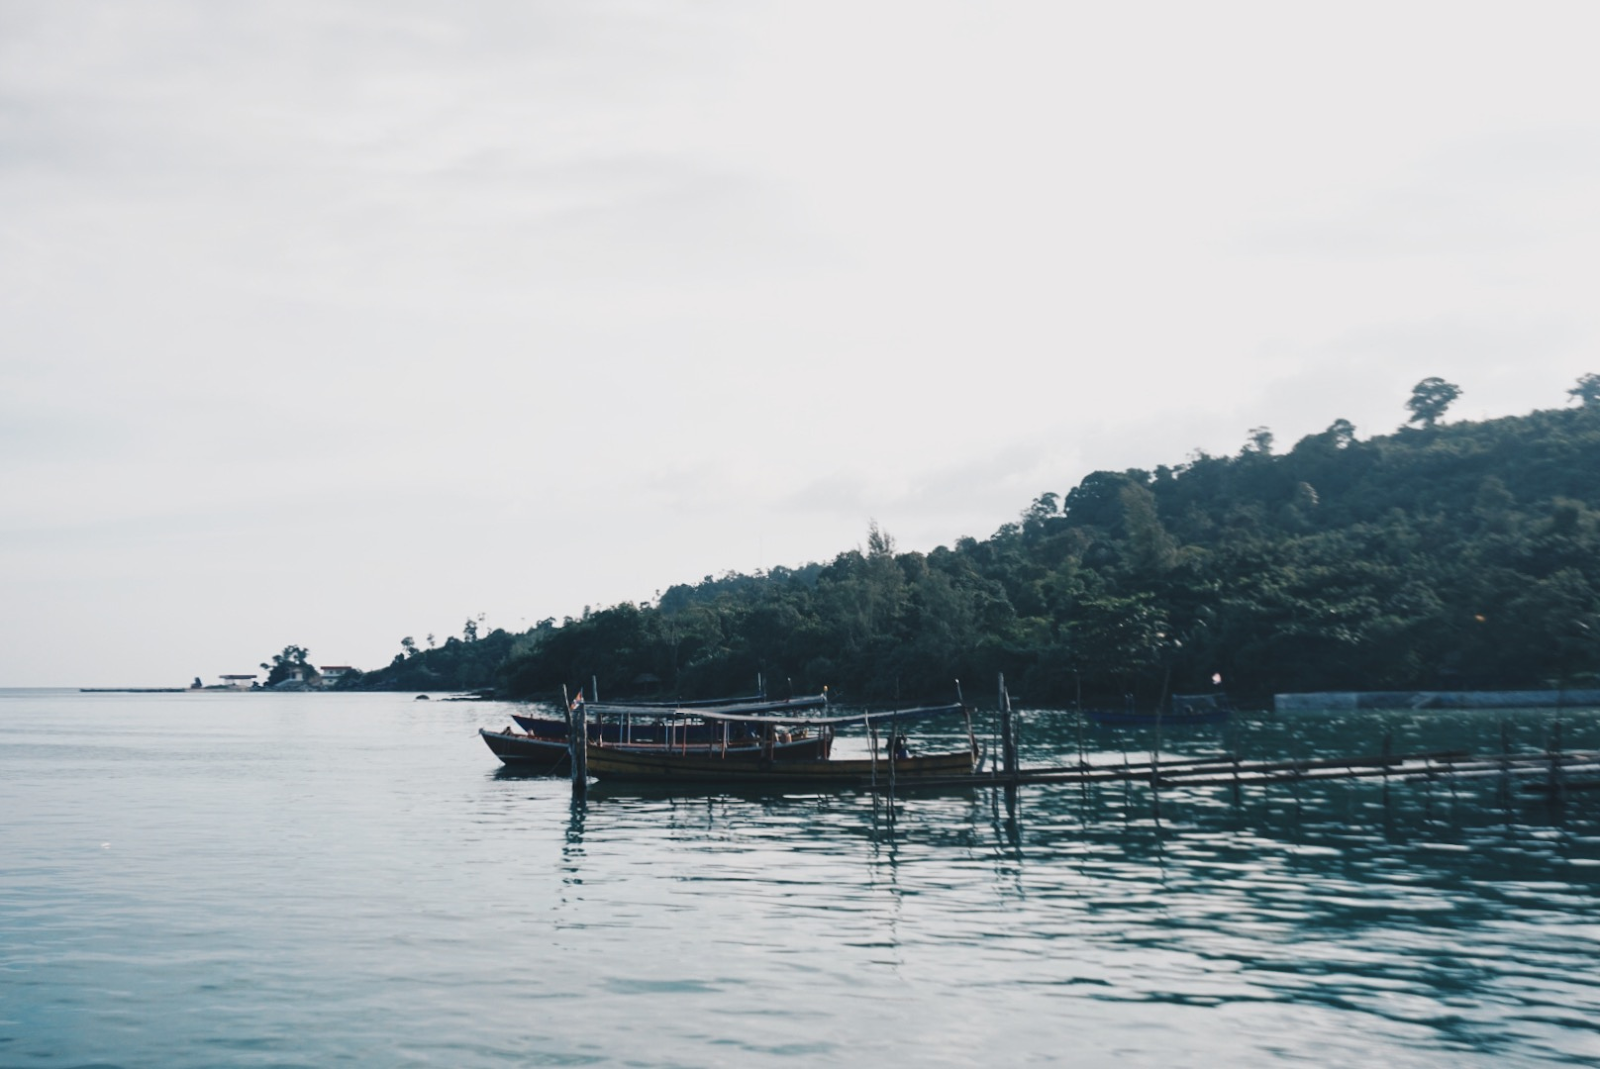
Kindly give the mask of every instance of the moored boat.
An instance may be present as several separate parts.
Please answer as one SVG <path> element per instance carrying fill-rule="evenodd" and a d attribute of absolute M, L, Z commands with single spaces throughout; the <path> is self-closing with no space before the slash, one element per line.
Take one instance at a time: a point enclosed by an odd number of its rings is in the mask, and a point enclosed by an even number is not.
<path fill-rule="evenodd" d="M 554 739 L 514 731 L 509 728 L 503 731 L 494 731 L 479 728 L 479 733 L 488 747 L 507 766 L 530 772 L 538 771 L 550 775 L 564 775 L 570 772 L 571 750 L 565 737 Z"/>
<path fill-rule="evenodd" d="M 759 733 L 755 747 L 713 743 L 706 745 L 674 745 L 648 748 L 591 740 L 584 751 L 589 774 L 604 782 L 791 784 L 861 787 L 970 774 L 982 766 L 982 750 L 968 725 L 968 749 L 949 753 L 909 754 L 898 730 L 902 722 L 966 712 L 961 704 L 826 717 L 791 717 L 708 710 L 694 710 L 714 731 L 720 724 L 726 741 L 734 727 Z M 863 758 L 834 759 L 830 748 L 838 727 L 861 724 L 873 732 L 872 754 Z M 817 739 L 820 751 L 812 756 L 784 743 L 785 733 Z M 889 730 L 889 745 L 879 752 L 876 730 L 880 726 Z"/>
<path fill-rule="evenodd" d="M 712 741 L 709 734 L 703 732 L 698 739 L 685 740 L 680 732 L 672 741 L 611 738 L 603 743 L 610 751 L 646 754 L 671 754 L 674 758 L 706 756 L 725 761 L 794 760 L 826 760 L 832 740 L 831 734 L 801 732 L 767 743 L 758 738 L 734 737 Z M 565 735 L 558 738 L 506 730 L 494 731 L 479 728 L 479 733 L 488 747 L 506 765 L 529 771 L 539 770 L 551 775 L 570 773 L 570 749 Z M 598 725 L 590 725 L 591 745 L 599 741 L 593 729 Z"/>

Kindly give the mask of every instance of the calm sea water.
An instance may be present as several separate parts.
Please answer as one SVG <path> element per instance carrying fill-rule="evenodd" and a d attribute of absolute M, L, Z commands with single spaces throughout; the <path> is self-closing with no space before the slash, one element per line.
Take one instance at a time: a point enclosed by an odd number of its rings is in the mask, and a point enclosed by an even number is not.
<path fill-rule="evenodd" d="M 1433 785 L 1327 784 L 1234 795 L 1228 788 L 1046 787 L 901 798 L 894 810 L 853 793 L 785 797 L 604 793 L 575 808 L 566 782 L 507 776 L 474 732 L 508 722 L 507 707 L 386 695 L 151 694 L 0 691 L 0 1067 L 421 1066 L 603 1065 L 668 1066 L 1076 1064 L 1141 1066 L 1600 1065 L 1600 793 L 1573 794 L 1561 805 L 1503 793 L 1494 780 Z M 1260 719 L 1163 735 L 1165 753 L 1196 756 L 1236 745 L 1247 758 L 1378 752 L 1385 729 L 1398 747 L 1498 749 L 1503 725 L 1518 748 L 1543 747 L 1554 714 L 1433 713 Z M 1025 761 L 1075 760 L 1080 734 L 1067 713 L 1023 713 Z M 1087 729 L 1083 744 L 1093 758 L 1144 754 L 1154 741 L 1141 729 Z M 1561 713 L 1564 745 L 1600 749 L 1600 712 Z"/>

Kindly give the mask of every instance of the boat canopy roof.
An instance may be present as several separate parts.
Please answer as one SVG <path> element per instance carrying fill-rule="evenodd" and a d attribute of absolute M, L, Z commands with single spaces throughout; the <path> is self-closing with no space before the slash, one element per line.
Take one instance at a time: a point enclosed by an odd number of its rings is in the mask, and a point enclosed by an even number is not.
<path fill-rule="evenodd" d="M 786 703 L 764 703 L 780 707 L 771 711 L 757 710 L 754 706 L 680 709 L 676 710 L 625 710 L 635 715 L 670 715 L 714 721 L 783 725 L 842 726 L 846 725 L 893 722 L 928 718 L 962 712 L 963 706 L 959 703 L 897 710 L 859 711 L 847 714 L 827 716 L 783 715 L 783 709 L 814 708 L 818 706 L 798 706 Z"/>
<path fill-rule="evenodd" d="M 670 710 L 765 702 L 769 700 L 763 695 L 757 694 L 744 696 L 688 700 L 651 700 L 604 702 L 585 702 L 590 709 L 624 709 L 630 711 Z"/>
<path fill-rule="evenodd" d="M 765 715 L 827 707 L 828 699 L 826 694 L 810 696 L 779 700 L 762 700 L 740 701 L 710 706 L 637 704 L 627 703 L 585 703 L 588 712 L 601 716 L 638 716 L 703 717 L 748 720 Z"/>

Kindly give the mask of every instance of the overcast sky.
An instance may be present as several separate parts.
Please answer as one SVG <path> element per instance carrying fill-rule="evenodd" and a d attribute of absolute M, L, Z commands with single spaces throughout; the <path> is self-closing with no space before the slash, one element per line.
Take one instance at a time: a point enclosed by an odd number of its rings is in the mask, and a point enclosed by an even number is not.
<path fill-rule="evenodd" d="M 1263 424 L 1283 448 L 1343 417 L 1364 437 L 1394 431 L 1415 382 L 1439 374 L 1463 388 L 1451 419 L 1560 408 L 1578 375 L 1600 369 L 1600 9 L 1591 3 L 1272 3 L 604 2 L 0 0 L 0 685 L 176 685 L 248 670 L 293 642 L 317 663 L 382 666 L 407 636 L 459 634 L 468 616 L 516 629 L 719 574 L 823 560 L 862 544 L 874 518 L 907 550 L 989 535 L 1044 491 L 1065 492 L 1092 470 L 1179 464 L 1195 450 L 1233 454 Z"/>

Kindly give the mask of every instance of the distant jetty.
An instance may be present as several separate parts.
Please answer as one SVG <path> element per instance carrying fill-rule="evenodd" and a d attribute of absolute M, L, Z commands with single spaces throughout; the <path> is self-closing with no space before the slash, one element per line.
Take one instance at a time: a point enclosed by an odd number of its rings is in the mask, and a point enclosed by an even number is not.
<path fill-rule="evenodd" d="M 78 688 L 81 693 L 185 693 L 189 688 L 176 687 L 142 688 L 133 687 L 89 688 Z"/>

